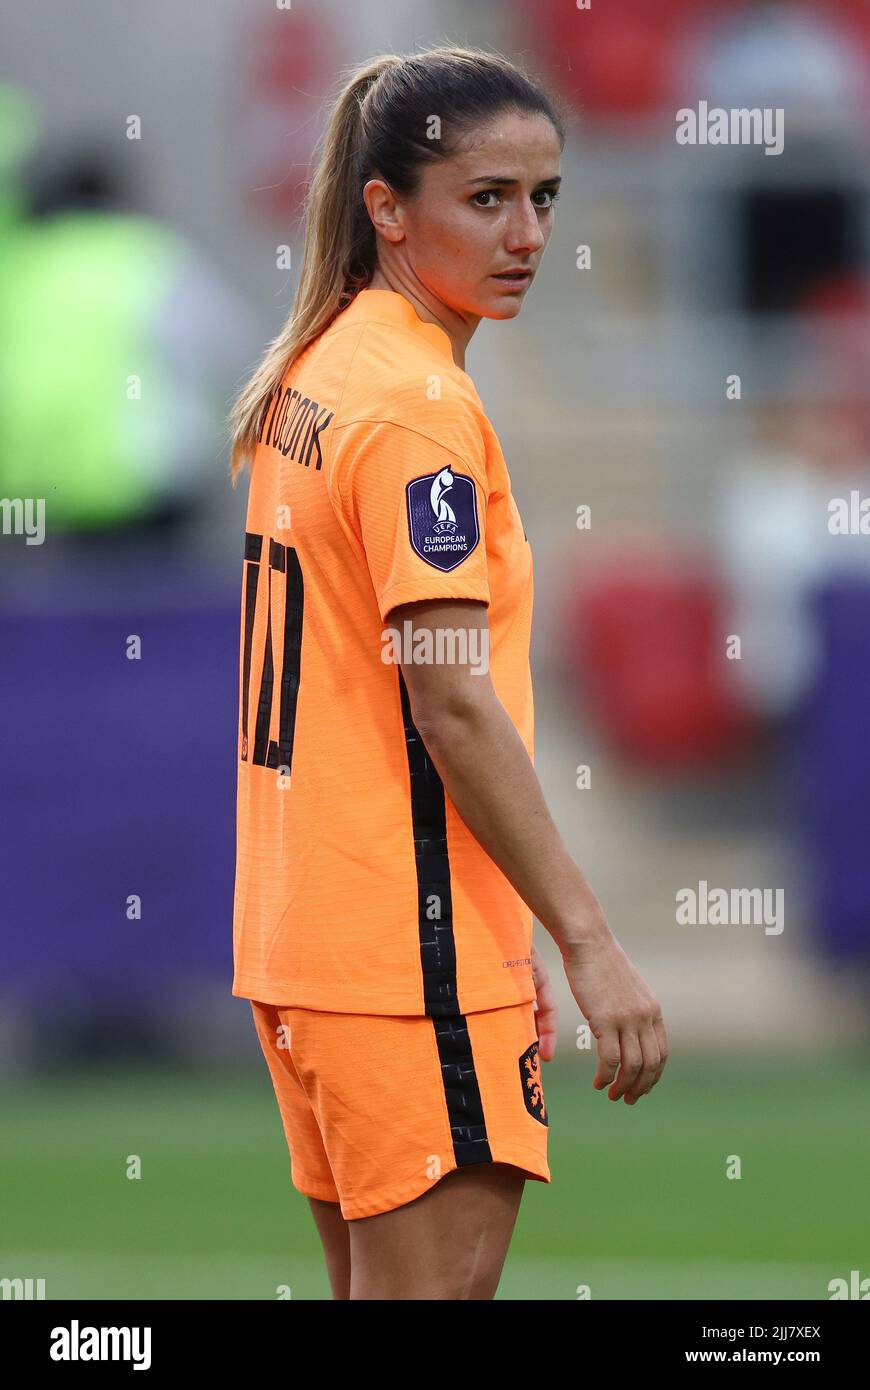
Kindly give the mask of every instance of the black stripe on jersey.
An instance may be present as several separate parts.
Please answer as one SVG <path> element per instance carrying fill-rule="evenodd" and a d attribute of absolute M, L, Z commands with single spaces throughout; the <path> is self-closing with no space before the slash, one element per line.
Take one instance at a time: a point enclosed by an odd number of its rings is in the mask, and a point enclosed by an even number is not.
<path fill-rule="evenodd" d="M 285 601 L 282 669 L 279 718 L 279 742 L 270 741 L 267 765 L 273 768 L 281 767 L 290 772 L 292 764 L 296 716 L 300 679 L 304 590 L 301 566 L 295 548 L 270 540 L 270 567 L 285 574 Z"/>
<path fill-rule="evenodd" d="M 417 867 L 417 920 L 420 933 L 420 961 L 422 968 L 422 999 L 434 1028 L 457 1166 L 492 1162 L 481 1097 L 466 1016 L 460 1013 L 456 977 L 456 943 L 453 939 L 453 899 L 450 890 L 450 868 L 444 787 L 411 715 L 411 704 L 400 665 L 397 670 L 402 701 L 404 740 L 411 779 L 411 820 L 414 830 L 414 857 Z M 428 915 L 429 899 L 437 895 L 442 915 L 433 920 Z"/>
<path fill-rule="evenodd" d="M 431 1017 L 454 1017 L 459 1015 L 450 872 L 447 843 L 444 787 L 412 718 L 409 698 L 401 667 L 397 667 L 400 688 L 406 747 L 410 776 L 411 805 L 418 894 L 418 920 L 425 1014 Z M 429 916 L 430 899 L 437 895 L 440 914 L 436 919 Z"/>
<path fill-rule="evenodd" d="M 465 1016 L 461 1015 L 454 1017 L 433 1019 L 455 1158 L 458 1167 L 492 1161 L 479 1085 L 475 1070 L 471 1041 Z"/>
<path fill-rule="evenodd" d="M 248 742 L 248 698 L 252 650 L 252 641 L 259 577 L 259 563 L 262 546 L 262 536 L 254 533 L 245 533 L 244 559 L 254 563 L 246 564 L 245 595 L 245 620 L 242 681 L 242 760 L 247 760 Z"/>
<path fill-rule="evenodd" d="M 271 714 L 274 673 L 272 648 L 271 609 L 271 577 L 272 569 L 271 564 L 267 567 L 267 623 L 264 656 L 256 720 L 253 756 L 252 761 L 256 764 L 265 764 Z"/>
<path fill-rule="evenodd" d="M 458 1012 L 458 994 L 444 788 L 440 777 L 413 722 L 408 693 L 401 667 L 397 667 L 410 778 L 412 821 L 418 893 L 418 921 L 425 1013 L 433 1019 L 455 1157 L 458 1167 L 492 1160 L 466 1017 Z M 441 916 L 433 920 L 428 916 L 429 900 L 437 894 Z"/>

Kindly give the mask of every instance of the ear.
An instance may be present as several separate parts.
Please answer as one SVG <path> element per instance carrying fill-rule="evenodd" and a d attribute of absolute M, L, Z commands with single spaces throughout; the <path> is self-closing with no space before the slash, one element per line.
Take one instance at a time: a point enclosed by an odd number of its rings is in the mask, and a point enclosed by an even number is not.
<path fill-rule="evenodd" d="M 363 197 L 371 220 L 378 234 L 390 242 L 397 243 L 404 239 L 403 211 L 392 190 L 383 179 L 374 178 L 367 181 L 363 189 Z"/>

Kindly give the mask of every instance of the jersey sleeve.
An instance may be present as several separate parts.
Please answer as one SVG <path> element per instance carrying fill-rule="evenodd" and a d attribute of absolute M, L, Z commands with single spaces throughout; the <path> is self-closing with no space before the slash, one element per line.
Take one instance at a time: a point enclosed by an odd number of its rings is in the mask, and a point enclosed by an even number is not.
<path fill-rule="evenodd" d="M 486 513 L 489 494 L 483 438 L 478 430 L 469 428 L 457 442 L 462 450 L 451 448 L 429 435 L 396 422 L 364 420 L 344 424 L 337 430 L 331 485 L 333 504 L 364 550 L 382 622 L 392 608 L 407 601 L 433 599 L 473 599 L 490 604 L 486 554 Z"/>

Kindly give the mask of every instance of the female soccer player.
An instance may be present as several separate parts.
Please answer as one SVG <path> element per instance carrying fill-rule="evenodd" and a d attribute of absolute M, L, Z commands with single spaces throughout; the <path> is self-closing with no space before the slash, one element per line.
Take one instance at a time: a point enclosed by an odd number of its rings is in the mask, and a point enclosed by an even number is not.
<path fill-rule="evenodd" d="M 632 1105 L 660 1079 L 668 1048 L 659 1004 L 613 937 L 597 900 L 549 816 L 533 766 L 533 710 L 529 657 L 533 561 L 499 442 L 463 361 L 478 321 L 517 317 L 551 234 L 564 138 L 562 119 L 540 87 L 500 55 L 437 47 L 410 56 L 385 55 L 342 78 L 307 199 L 304 251 L 294 312 L 233 409 L 233 481 L 251 458 L 242 591 L 234 994 L 248 999 L 275 1087 L 296 1187 L 310 1199 L 335 1299 L 493 1299 L 527 1178 L 548 1182 L 546 1109 L 539 1064 L 555 1050 L 554 995 L 531 940 L 533 912 L 559 945 L 570 989 L 599 1043 L 594 1086 Z"/>

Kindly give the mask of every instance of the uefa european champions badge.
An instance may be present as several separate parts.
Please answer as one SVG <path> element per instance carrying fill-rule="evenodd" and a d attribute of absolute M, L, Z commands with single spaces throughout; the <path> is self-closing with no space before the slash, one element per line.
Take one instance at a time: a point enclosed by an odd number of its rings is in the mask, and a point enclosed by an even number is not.
<path fill-rule="evenodd" d="M 445 467 L 441 471 L 417 478 L 408 483 L 406 488 L 410 539 L 414 551 L 425 561 L 443 572 L 453 570 L 475 549 L 480 538 L 477 509 L 476 487 L 473 479 Z"/>

